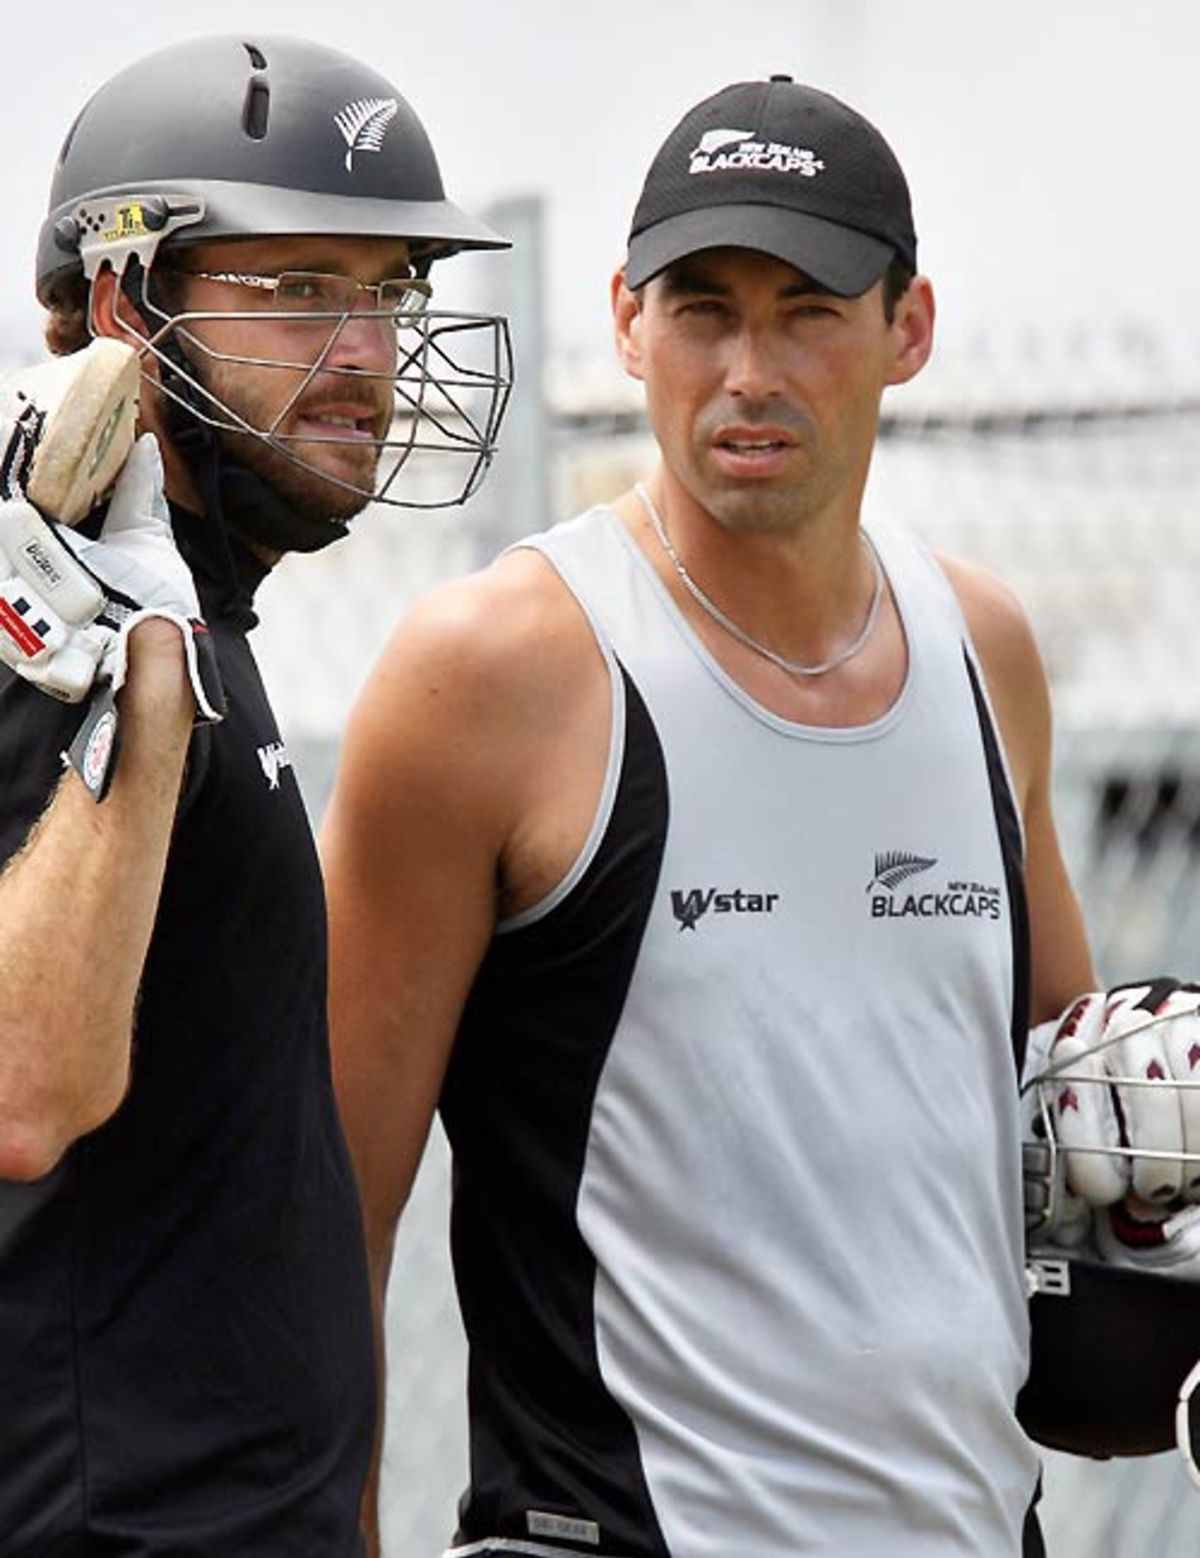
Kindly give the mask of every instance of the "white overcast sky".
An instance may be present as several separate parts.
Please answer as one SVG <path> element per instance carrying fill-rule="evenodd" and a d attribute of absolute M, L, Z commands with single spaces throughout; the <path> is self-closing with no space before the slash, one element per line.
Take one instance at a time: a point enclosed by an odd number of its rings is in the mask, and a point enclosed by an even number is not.
<path fill-rule="evenodd" d="M 902 158 L 913 190 L 922 261 L 938 288 L 944 342 L 1033 331 L 1042 336 L 1139 324 L 1180 342 L 1200 339 L 1193 312 L 1200 231 L 1200 90 L 1200 5 L 1191 0 L 760 0 L 648 0 L 622 5 L 560 0 L 387 0 L 205 0 L 202 6 L 147 7 L 143 0 L 67 1 L 59 6 L 11 6 L 4 25 L 8 68 L 2 97 L 5 219 L 0 229 L 0 350 L 37 340 L 37 311 L 31 300 L 34 241 L 58 144 L 78 107 L 96 86 L 133 57 L 195 33 L 306 34 L 370 61 L 408 97 L 434 139 L 450 197 L 478 212 L 505 196 L 542 195 L 546 202 L 545 299 L 550 348 L 607 351 L 607 288 L 646 165 L 664 134 L 692 102 L 731 81 L 786 71 L 845 97 L 875 120 Z"/>

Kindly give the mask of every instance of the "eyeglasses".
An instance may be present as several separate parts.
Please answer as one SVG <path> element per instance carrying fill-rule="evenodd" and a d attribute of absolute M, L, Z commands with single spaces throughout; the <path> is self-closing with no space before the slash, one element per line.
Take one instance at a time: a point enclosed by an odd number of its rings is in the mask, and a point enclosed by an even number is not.
<path fill-rule="evenodd" d="M 232 272 L 213 272 L 198 270 L 178 270 L 178 274 L 254 289 L 272 294 L 275 307 L 282 312 L 298 314 L 347 314 L 355 310 L 360 293 L 369 294 L 378 310 L 394 314 L 421 312 L 432 294 L 431 284 L 426 280 L 410 276 L 386 279 L 376 283 L 364 283 L 352 277 L 330 273 L 291 271 L 272 276 Z"/>

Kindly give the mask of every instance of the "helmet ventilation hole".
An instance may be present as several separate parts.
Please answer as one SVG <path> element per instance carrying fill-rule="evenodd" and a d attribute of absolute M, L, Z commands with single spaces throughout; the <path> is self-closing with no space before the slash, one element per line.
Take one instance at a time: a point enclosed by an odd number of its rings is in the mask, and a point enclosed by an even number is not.
<path fill-rule="evenodd" d="M 243 112 L 243 127 L 249 137 L 258 140 L 264 139 L 267 132 L 270 98 L 270 90 L 267 82 L 259 78 L 252 78 L 248 85 Z"/>

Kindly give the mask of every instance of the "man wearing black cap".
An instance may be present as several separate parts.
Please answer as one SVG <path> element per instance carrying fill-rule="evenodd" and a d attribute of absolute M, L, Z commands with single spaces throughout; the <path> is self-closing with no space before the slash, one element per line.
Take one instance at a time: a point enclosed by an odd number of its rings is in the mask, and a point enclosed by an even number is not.
<path fill-rule="evenodd" d="M 778 77 L 728 88 L 689 111 L 653 160 L 612 297 L 619 355 L 644 392 L 661 459 L 646 485 L 512 550 L 481 575 L 438 592 L 402 625 L 355 711 L 324 839 L 332 922 L 335 1062 L 382 1304 L 391 1240 L 437 1104 L 455 1153 L 452 1247 L 470 1354 L 471 1471 L 454 1551 L 461 1554 L 581 1552 L 627 1558 L 958 1558 L 1037 1553 L 1037 1458 L 1014 1413 L 1028 1358 L 1017 1087 L 1026 1030 L 1095 982 L 1078 907 L 1059 854 L 1049 800 L 1048 692 L 1023 613 L 998 582 L 859 517 L 884 389 L 914 377 L 931 352 L 934 295 L 917 268 L 908 190 L 895 156 L 866 119 L 825 94 Z"/>

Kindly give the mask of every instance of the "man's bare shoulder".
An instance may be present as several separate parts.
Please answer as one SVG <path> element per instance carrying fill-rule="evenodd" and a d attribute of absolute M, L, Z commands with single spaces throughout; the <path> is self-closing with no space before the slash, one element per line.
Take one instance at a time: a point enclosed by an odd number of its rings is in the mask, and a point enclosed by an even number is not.
<path fill-rule="evenodd" d="M 445 695 L 502 697 L 507 702 L 558 685 L 571 663 L 597 655 L 594 637 L 574 597 L 542 555 L 529 547 L 508 552 L 484 570 L 440 585 L 415 604 L 395 628 L 381 656 L 379 671 L 389 678 L 435 684 Z"/>
<path fill-rule="evenodd" d="M 939 553 L 937 559 L 957 595 L 978 653 L 985 664 L 999 674 L 1018 674 L 1040 664 L 1040 657 L 1032 628 L 1022 603 L 1012 587 L 998 575 L 973 562 Z"/>
<path fill-rule="evenodd" d="M 609 678 L 602 654 L 584 613 L 548 562 L 535 552 L 520 549 L 477 574 L 438 587 L 401 620 L 355 703 L 342 746 L 338 780 L 323 830 L 327 859 L 347 854 L 347 839 L 360 840 L 358 857 L 376 880 L 391 878 L 402 863 L 411 885 L 422 859 L 440 881 L 456 861 L 492 909 L 497 881 L 514 894 L 534 878 L 562 874 L 557 845 L 569 857 L 586 831 L 604 771 L 608 738 Z M 554 834 L 548 843 L 537 829 Z"/>
<path fill-rule="evenodd" d="M 470 784 L 474 774 L 485 787 L 519 775 L 582 716 L 582 706 L 607 698 L 607 674 L 594 634 L 575 598 L 540 552 L 525 547 L 507 553 L 483 571 L 440 585 L 414 605 L 398 623 L 356 701 L 347 733 L 347 748 L 393 770 L 439 772 L 455 787 Z"/>
<path fill-rule="evenodd" d="M 939 555 L 938 559 L 958 597 L 980 661 L 1022 803 L 1039 777 L 1044 774 L 1049 758 L 1051 715 L 1046 673 L 1030 621 L 1017 595 L 1001 577 L 970 561 Z"/>

